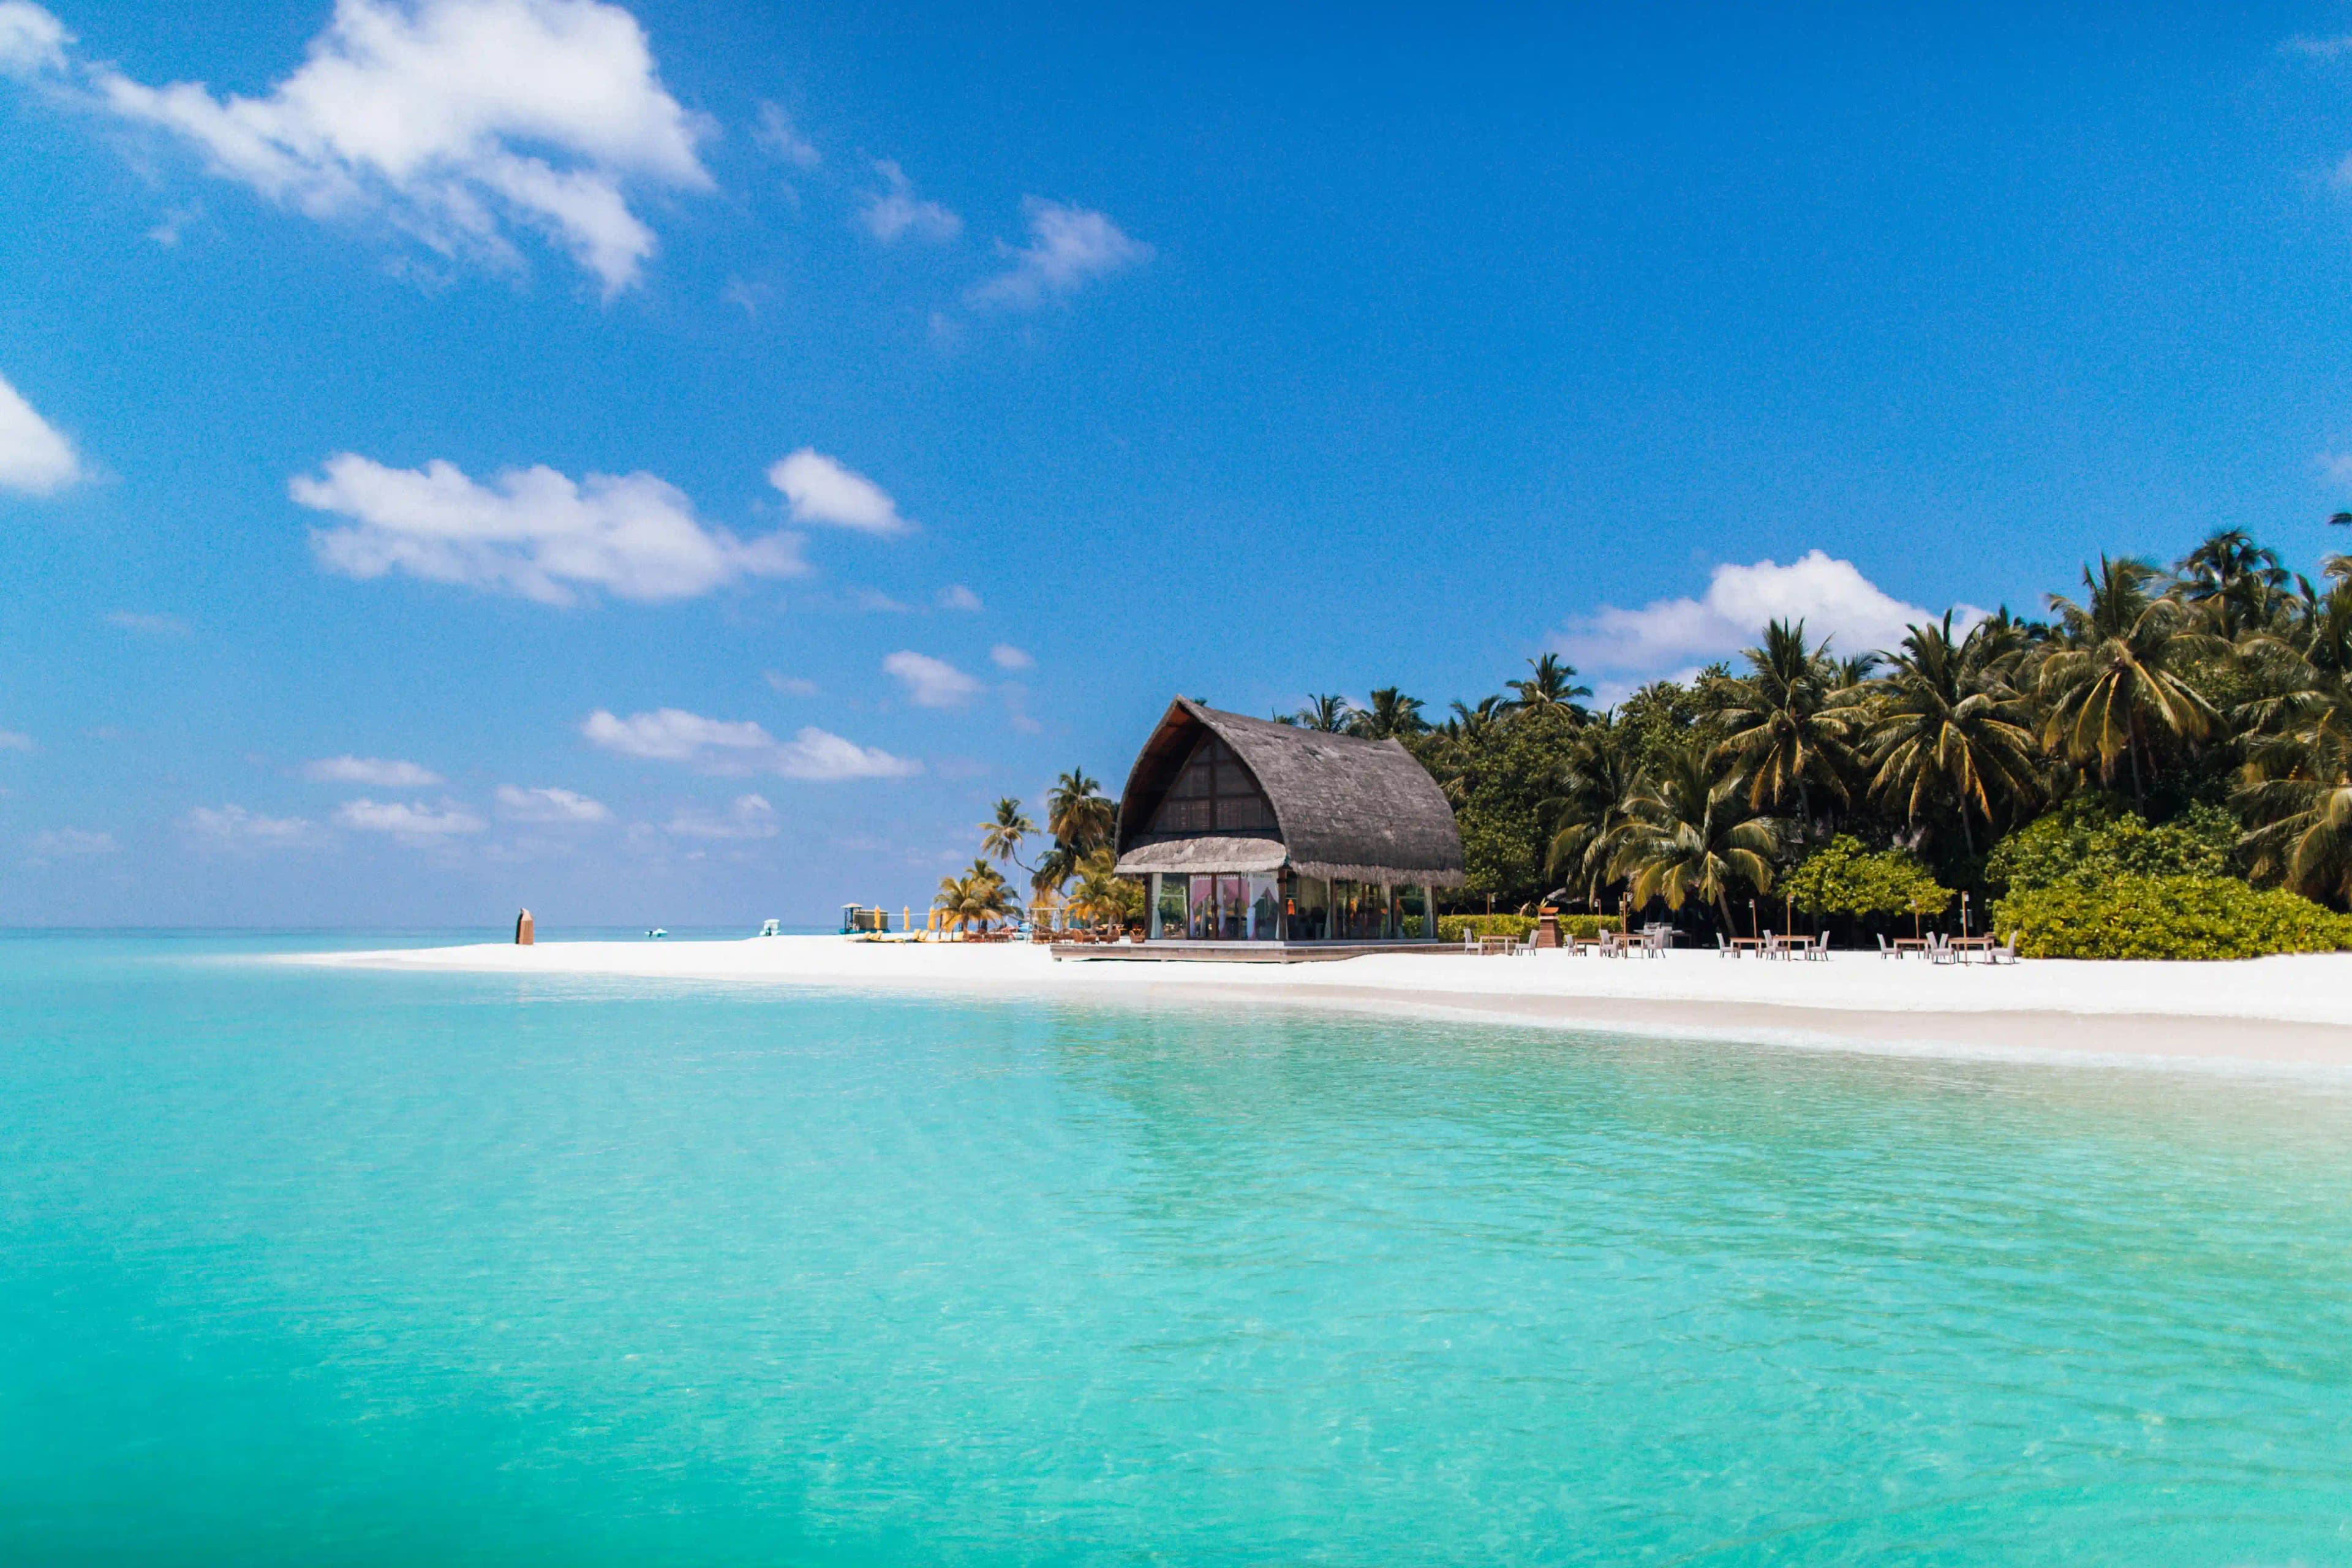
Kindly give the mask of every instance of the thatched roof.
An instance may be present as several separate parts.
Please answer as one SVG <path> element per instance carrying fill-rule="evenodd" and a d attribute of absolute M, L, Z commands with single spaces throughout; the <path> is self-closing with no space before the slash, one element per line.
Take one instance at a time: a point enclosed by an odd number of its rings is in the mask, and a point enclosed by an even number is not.
<path fill-rule="evenodd" d="M 1465 882 L 1463 852 L 1452 809 L 1429 773 L 1398 742 L 1326 733 L 1223 711 L 1179 697 L 1171 705 L 1134 763 L 1121 800 L 1118 870 L 1133 876 L 1154 871 L 1269 871 L 1286 863 L 1303 875 L 1323 879 L 1455 887 Z M 1276 834 L 1152 834 L 1146 831 L 1166 794 L 1203 737 L 1222 739 L 1253 775 L 1276 817 Z"/>

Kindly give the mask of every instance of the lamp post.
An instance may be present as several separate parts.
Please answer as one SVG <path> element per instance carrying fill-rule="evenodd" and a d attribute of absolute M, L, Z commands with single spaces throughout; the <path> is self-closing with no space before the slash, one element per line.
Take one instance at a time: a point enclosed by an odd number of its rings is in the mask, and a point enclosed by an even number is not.
<path fill-rule="evenodd" d="M 1969 893 L 1964 889 L 1960 894 L 1962 933 L 1964 939 L 1969 935 Z"/>

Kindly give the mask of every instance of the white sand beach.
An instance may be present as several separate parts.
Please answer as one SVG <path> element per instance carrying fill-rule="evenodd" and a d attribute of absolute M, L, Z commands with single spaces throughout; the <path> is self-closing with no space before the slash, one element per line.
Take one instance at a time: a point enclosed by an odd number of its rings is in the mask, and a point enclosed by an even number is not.
<path fill-rule="evenodd" d="M 1524 958 L 1405 952 L 1304 964 L 1055 960 L 1042 945 L 869 942 L 826 935 L 730 941 L 557 942 L 299 955 L 291 962 L 380 969 L 660 979 L 1160 1004 L 1248 1000 L 1412 1015 L 1486 1018 L 1612 1031 L 1973 1055 L 2252 1063 L 2352 1069 L 2352 954 L 2280 956 L 2233 963 L 2025 961 L 2012 966 L 1948 965 L 1843 952 L 1810 964 L 1682 951 L 1649 960 L 1545 952 Z"/>

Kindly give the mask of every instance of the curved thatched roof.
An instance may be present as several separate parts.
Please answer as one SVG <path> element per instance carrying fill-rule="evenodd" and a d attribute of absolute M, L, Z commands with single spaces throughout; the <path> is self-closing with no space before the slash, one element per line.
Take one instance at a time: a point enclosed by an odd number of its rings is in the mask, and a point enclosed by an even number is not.
<path fill-rule="evenodd" d="M 1307 877 L 1454 888 L 1465 881 L 1463 852 L 1452 809 L 1429 773 L 1399 742 L 1331 734 L 1215 710 L 1180 697 L 1171 705 L 1134 763 L 1121 800 L 1118 870 L 1129 875 L 1157 871 L 1265 871 L 1286 863 Z M 1224 742 L 1252 774 L 1274 811 L 1277 834 L 1150 834 L 1146 828 L 1194 749 L 1210 734 Z"/>

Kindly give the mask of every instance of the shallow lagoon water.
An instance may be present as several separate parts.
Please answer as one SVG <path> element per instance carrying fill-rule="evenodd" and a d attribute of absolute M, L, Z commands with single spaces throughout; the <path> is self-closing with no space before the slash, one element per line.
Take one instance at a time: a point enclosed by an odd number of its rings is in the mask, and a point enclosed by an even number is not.
<path fill-rule="evenodd" d="M 1365 1018 L 1264 1005 L 1118 1007 L 297 968 L 251 961 L 285 942 L 44 937 L 0 940 L 0 1559 L 30 1563 L 2352 1563 L 2352 1084 L 2342 1079 L 1935 1060 Z"/>

